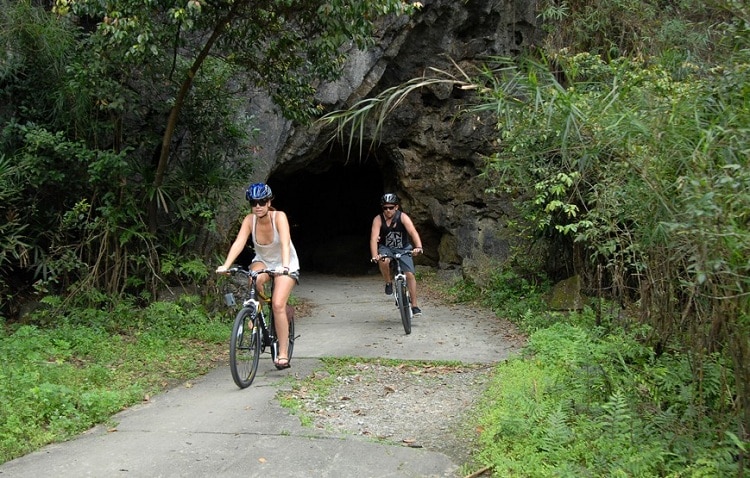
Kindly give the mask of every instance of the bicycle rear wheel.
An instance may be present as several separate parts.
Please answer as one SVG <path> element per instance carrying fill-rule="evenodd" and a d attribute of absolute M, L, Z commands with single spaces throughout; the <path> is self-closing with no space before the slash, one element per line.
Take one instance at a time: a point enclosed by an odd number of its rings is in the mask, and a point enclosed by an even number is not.
<path fill-rule="evenodd" d="M 289 324 L 288 347 L 288 354 L 287 356 L 290 362 L 293 355 L 294 342 L 295 336 L 295 330 L 294 319 L 293 314 L 290 314 L 287 310 L 287 315 Z M 272 358 L 275 363 L 277 356 L 276 355 L 279 349 L 278 347 L 272 347 Z M 274 318 L 274 329 L 273 334 L 278 342 L 278 334 L 275 328 L 275 316 Z"/>
<path fill-rule="evenodd" d="M 289 319 L 289 335 L 288 352 L 288 356 L 289 360 L 291 360 L 293 353 L 295 335 L 294 326 L 294 318 L 292 315 Z"/>
<path fill-rule="evenodd" d="M 396 281 L 396 292 L 398 300 L 398 306 L 401 317 L 404 330 L 407 335 L 411 333 L 412 312 L 411 309 L 410 298 L 407 286 L 403 280 Z"/>
<path fill-rule="evenodd" d="M 242 389 L 249 387 L 256 376 L 261 347 L 261 333 L 256 321 L 256 314 L 252 308 L 243 308 L 238 314 L 234 323 L 230 340 L 230 369 L 232 377 L 237 386 Z"/>

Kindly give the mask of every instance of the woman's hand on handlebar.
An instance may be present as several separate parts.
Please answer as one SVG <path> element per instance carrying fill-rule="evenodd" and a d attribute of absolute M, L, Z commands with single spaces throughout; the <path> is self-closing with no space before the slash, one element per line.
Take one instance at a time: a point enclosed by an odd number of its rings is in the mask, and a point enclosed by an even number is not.
<path fill-rule="evenodd" d="M 222 274 L 227 275 L 229 274 L 229 268 L 224 265 L 222 265 L 218 267 L 217 268 L 215 272 L 218 274 Z"/>

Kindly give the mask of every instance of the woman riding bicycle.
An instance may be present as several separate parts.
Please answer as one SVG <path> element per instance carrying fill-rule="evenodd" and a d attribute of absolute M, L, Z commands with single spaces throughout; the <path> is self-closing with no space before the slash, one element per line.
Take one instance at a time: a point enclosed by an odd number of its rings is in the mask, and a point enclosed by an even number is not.
<path fill-rule="evenodd" d="M 253 183 L 246 189 L 246 199 L 250 202 L 253 212 L 245 217 L 237 236 L 228 253 L 225 263 L 217 268 L 216 273 L 225 273 L 231 267 L 242 252 L 251 236 L 256 254 L 252 261 L 251 270 L 272 269 L 277 273 L 273 281 L 272 306 L 279 348 L 275 364 L 278 369 L 290 367 L 288 351 L 289 333 L 287 311 L 287 303 L 293 288 L 298 283 L 299 273 L 299 259 L 295 248 L 291 240 L 289 223 L 286 214 L 273 208 L 270 203 L 274 197 L 270 187 L 263 183 Z M 262 291 L 264 283 L 268 280 L 268 275 L 262 275 L 257 282 L 258 289 Z"/>
<path fill-rule="evenodd" d="M 381 198 L 382 212 L 373 218 L 370 240 L 370 246 L 372 261 L 378 263 L 380 272 L 385 281 L 385 292 L 388 296 L 393 293 L 393 286 L 391 280 L 390 259 L 381 260 L 381 255 L 404 252 L 411 249 L 414 255 L 422 252 L 422 243 L 419 235 L 410 217 L 399 209 L 400 201 L 397 195 L 392 193 L 386 193 Z M 410 294 L 412 311 L 414 316 L 421 316 L 421 310 L 418 306 L 414 263 L 411 256 L 402 256 L 400 260 L 406 276 L 407 286 Z"/>

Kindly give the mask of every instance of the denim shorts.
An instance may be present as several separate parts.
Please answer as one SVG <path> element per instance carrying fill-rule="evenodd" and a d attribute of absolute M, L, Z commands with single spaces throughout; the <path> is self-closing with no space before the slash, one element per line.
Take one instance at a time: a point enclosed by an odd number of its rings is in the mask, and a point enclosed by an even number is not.
<path fill-rule="evenodd" d="M 408 272 L 415 273 L 415 269 L 413 259 L 411 256 L 405 256 L 400 257 L 401 267 L 404 272 Z M 378 245 L 378 254 L 382 255 L 389 254 L 401 253 L 412 250 L 410 249 L 402 249 L 390 248 L 384 245 Z"/>

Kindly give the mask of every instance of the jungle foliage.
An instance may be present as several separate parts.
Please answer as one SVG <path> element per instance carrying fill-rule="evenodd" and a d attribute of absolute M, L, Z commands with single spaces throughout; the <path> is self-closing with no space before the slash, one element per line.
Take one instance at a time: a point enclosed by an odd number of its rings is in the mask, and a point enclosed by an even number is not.
<path fill-rule="evenodd" d="M 501 392 L 501 400 L 513 399 L 515 414 L 520 394 L 527 397 L 521 417 L 499 417 L 487 440 L 516 428 L 541 432 L 538 441 L 503 440 L 514 452 L 496 450 L 493 458 L 504 456 L 514 463 L 496 463 L 498 472 L 524 476 L 744 476 L 750 466 L 747 454 L 750 435 L 750 169 L 748 165 L 750 58 L 750 10 L 744 1 L 676 2 L 614 0 L 598 2 L 574 1 L 540 3 L 540 15 L 551 28 L 541 48 L 520 59 L 494 59 L 475 80 L 483 99 L 477 110 L 493 113 L 497 120 L 499 150 L 487 160 L 485 173 L 494 186 L 490 192 L 512 196 L 525 217 L 527 237 L 564 245 L 572 259 L 570 273 L 582 276 L 588 295 L 599 298 L 589 310 L 594 320 L 574 322 L 573 326 L 543 326 L 532 336 L 530 364 L 539 368 L 520 390 Z M 623 309 L 608 318 L 599 305 L 606 298 Z M 539 451 L 547 455 L 537 462 L 529 458 Z M 522 450 L 524 443 L 538 448 Z"/>
<path fill-rule="evenodd" d="M 606 319 L 606 327 L 595 327 L 596 313 L 590 308 L 580 313 L 547 318 L 547 325 L 531 334 L 523 359 L 513 359 L 498 366 L 494 377 L 479 407 L 480 451 L 474 456 L 481 464 L 494 470 L 495 476 L 542 477 L 618 476 L 627 477 L 730 477 L 743 475 L 741 455 L 747 448 L 726 416 L 732 416 L 731 365 L 719 354 L 701 359 L 702 382 L 693 381 L 695 360 L 687 353 L 655 354 L 644 340 L 648 327 L 634 327 L 624 330 Z"/>
<path fill-rule="evenodd" d="M 301 123 L 319 111 L 313 98 L 315 81 L 338 76 L 347 45 L 365 47 L 373 42 L 374 22 L 385 15 L 408 15 L 416 6 L 396 0 L 315 2 L 311 1 L 264 0 L 156 2 L 137 0 L 60 0 L 38 3 L 31 0 L 0 0 L 0 38 L 4 51 L 0 72 L 0 227 L 0 316 L 17 317 L 21 302 L 50 293 L 68 294 L 92 288 L 111 294 L 139 296 L 147 304 L 162 287 L 205 279 L 208 273 L 204 264 L 215 240 L 216 215 L 252 170 L 255 150 L 253 118 L 246 116 L 244 104 L 260 88 L 270 92 L 279 109 L 289 118 Z"/>

